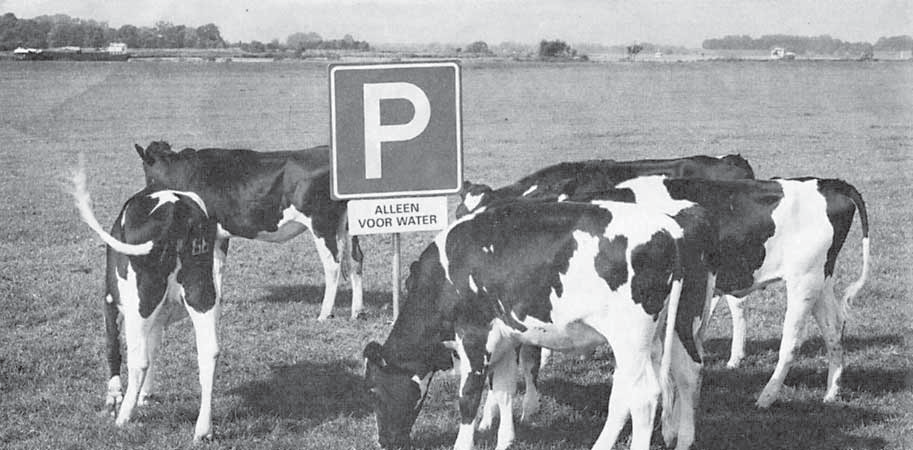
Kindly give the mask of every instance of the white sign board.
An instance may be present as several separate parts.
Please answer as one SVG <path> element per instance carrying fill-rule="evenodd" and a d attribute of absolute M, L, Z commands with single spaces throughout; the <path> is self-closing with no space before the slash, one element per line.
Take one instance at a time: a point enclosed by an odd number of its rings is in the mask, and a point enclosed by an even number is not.
<path fill-rule="evenodd" d="M 349 230 L 350 234 L 357 235 L 441 230 L 447 227 L 447 196 L 436 196 L 434 197 L 418 197 L 350 200 L 347 205 Z"/>

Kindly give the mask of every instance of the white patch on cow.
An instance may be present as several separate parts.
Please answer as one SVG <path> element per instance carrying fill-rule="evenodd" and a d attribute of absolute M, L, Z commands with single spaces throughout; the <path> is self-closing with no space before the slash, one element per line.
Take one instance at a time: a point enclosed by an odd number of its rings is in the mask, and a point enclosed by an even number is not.
<path fill-rule="evenodd" d="M 113 303 L 114 300 L 112 295 L 108 294 L 107 294 L 105 298 L 106 303 Z"/>
<path fill-rule="evenodd" d="M 151 215 L 161 206 L 168 203 L 176 203 L 179 199 L 175 192 L 171 190 L 161 190 L 147 195 L 158 202 L 155 207 L 152 208 L 149 213 Z"/>
<path fill-rule="evenodd" d="M 488 254 L 494 253 L 494 246 L 495 245 L 491 244 L 490 245 L 482 247 L 482 251 L 485 253 L 490 253 Z"/>
<path fill-rule="evenodd" d="M 470 290 L 474 293 L 478 294 L 479 290 L 471 273 L 468 277 L 468 281 Z"/>
<path fill-rule="evenodd" d="M 563 193 L 559 195 L 557 199 L 558 202 L 563 202 L 567 200 L 568 199 L 568 195 Z"/>
<path fill-rule="evenodd" d="M 674 216 L 684 209 L 695 206 L 695 203 L 685 200 L 673 200 L 669 194 L 663 181 L 667 177 L 659 175 L 654 175 L 634 178 L 621 183 L 616 186 L 619 189 L 631 189 L 634 193 L 637 204 L 650 207 Z M 602 201 L 594 201 L 590 203 L 599 205 L 603 203 Z"/>
<path fill-rule="evenodd" d="M 817 181 L 776 180 L 783 189 L 783 198 L 771 214 L 775 227 L 775 233 L 764 243 L 765 253 L 764 264 L 753 274 L 759 286 L 766 282 L 790 278 L 790 276 L 808 276 L 819 272 L 823 282 L 823 269 L 833 237 L 833 228 L 826 214 L 827 207 L 826 200 L 818 190 Z"/>
<path fill-rule="evenodd" d="M 538 186 L 536 185 L 532 185 L 532 186 L 522 193 L 521 196 L 526 196 L 531 194 L 537 190 Z"/>
<path fill-rule="evenodd" d="M 466 207 L 467 211 L 472 212 L 480 205 L 486 194 L 484 193 L 476 195 L 469 193 L 467 193 L 463 200 L 463 205 Z"/>

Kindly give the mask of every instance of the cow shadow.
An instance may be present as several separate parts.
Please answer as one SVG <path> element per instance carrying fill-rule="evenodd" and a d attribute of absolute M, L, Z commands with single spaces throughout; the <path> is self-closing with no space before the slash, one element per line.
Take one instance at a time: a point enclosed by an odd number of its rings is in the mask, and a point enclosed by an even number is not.
<path fill-rule="evenodd" d="M 868 336 L 869 337 L 848 336 L 844 337 L 844 349 L 846 353 L 861 351 L 871 348 L 883 348 L 889 346 L 904 346 L 904 337 L 896 334 L 890 335 Z M 731 346 L 731 338 L 715 338 L 704 341 L 704 346 L 707 362 L 711 363 L 728 359 Z M 761 340 L 746 340 L 745 349 L 747 355 L 779 351 L 780 343 L 780 337 Z M 822 356 L 826 355 L 826 347 L 823 339 L 819 334 L 806 339 L 801 346 L 797 354 L 800 357 Z"/>
<path fill-rule="evenodd" d="M 234 418 L 250 418 L 255 422 L 254 429 L 245 429 L 243 434 L 266 435 L 272 432 L 275 424 L 262 419 L 278 420 L 293 431 L 308 431 L 341 415 L 351 417 L 361 418 L 372 414 L 368 395 L 364 388 L 363 378 L 357 375 L 359 363 L 351 361 L 338 361 L 327 363 L 300 362 L 292 365 L 272 365 L 269 379 L 248 382 L 229 390 L 227 394 L 241 397 L 241 404 L 231 412 Z M 261 429 L 256 429 L 259 422 Z"/>
<path fill-rule="evenodd" d="M 819 400 L 784 400 L 765 410 L 755 407 L 756 396 L 769 377 L 768 371 L 718 368 L 705 370 L 700 407 L 698 411 L 696 448 L 713 449 L 739 448 L 744 449 L 884 449 L 888 442 L 878 437 L 853 435 L 847 432 L 862 423 L 882 423 L 890 420 L 892 415 L 885 412 L 849 406 L 843 403 L 829 404 Z M 548 411 L 541 411 L 532 426 L 524 425 L 518 427 L 517 437 L 521 441 L 574 444 L 583 448 L 593 444 L 604 424 L 612 389 L 611 382 L 586 384 L 551 377 L 541 380 L 540 393 L 558 404 L 583 413 L 567 417 L 540 417 Z M 904 375 L 898 371 L 865 370 L 845 372 L 843 385 L 846 392 L 893 392 L 904 389 Z M 805 385 L 823 389 L 827 372 L 793 370 L 787 379 L 787 386 Z M 654 444 L 662 446 L 658 415 L 653 438 Z M 619 438 L 623 440 L 630 438 L 630 423 Z M 535 426 L 538 420 L 547 421 L 549 425 Z"/>
<path fill-rule="evenodd" d="M 320 305 L 324 294 L 324 285 L 276 285 L 266 286 L 267 294 L 259 298 L 257 302 L 280 303 L 303 302 L 307 304 Z M 388 308 L 392 303 L 392 294 L 388 292 L 364 290 L 363 295 L 365 307 L 379 309 Z M 337 309 L 341 308 L 346 309 L 351 308 L 352 293 L 348 284 L 341 284 L 339 288 L 334 306 Z"/>

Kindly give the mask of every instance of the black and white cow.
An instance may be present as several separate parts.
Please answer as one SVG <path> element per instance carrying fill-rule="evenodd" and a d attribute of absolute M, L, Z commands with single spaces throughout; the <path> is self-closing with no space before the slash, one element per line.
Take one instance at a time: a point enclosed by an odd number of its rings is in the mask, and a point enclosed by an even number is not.
<path fill-rule="evenodd" d="M 75 174 L 73 195 L 82 218 L 101 238 L 107 245 L 106 291 L 104 308 L 110 376 L 107 386 L 106 403 L 114 414 L 118 426 L 124 425 L 131 419 L 135 406 L 145 404 L 153 391 L 154 361 L 165 328 L 171 323 L 189 315 L 193 323 L 197 346 L 201 403 L 194 433 L 194 441 L 212 437 L 212 390 L 219 347 L 218 336 L 220 297 L 214 278 L 213 251 L 216 244 L 216 221 L 208 214 L 206 206 L 197 194 L 148 187 L 131 197 L 124 205 L 109 233 L 102 228 L 91 209 L 84 173 L 81 169 Z M 126 340 L 128 376 L 126 393 L 122 395 L 120 374 L 122 361 L 120 348 L 118 314 L 123 316 L 124 335 Z"/>
<path fill-rule="evenodd" d="M 646 176 L 619 183 L 618 188 L 632 191 L 637 203 L 674 215 L 680 210 L 698 205 L 706 209 L 717 222 L 719 228 L 716 281 L 717 293 L 726 294 L 733 316 L 732 358 L 737 359 L 744 355 L 745 323 L 741 297 L 776 281 L 783 281 L 787 289 L 787 306 L 777 367 L 757 401 L 759 407 L 768 407 L 776 400 L 801 341 L 806 317 L 813 314 L 823 334 L 828 351 L 829 367 L 825 401 L 836 400 L 844 364 L 842 341 L 848 303 L 861 289 L 867 277 L 869 262 L 869 226 L 865 203 L 856 188 L 842 180 L 814 178 L 727 181 L 694 179 L 672 179 L 662 176 Z M 837 257 L 846 239 L 857 208 L 861 220 L 863 260 L 860 278 L 848 286 L 841 302 L 834 295 L 834 269 Z M 597 192 L 570 197 L 577 202 L 600 197 Z"/>
<path fill-rule="evenodd" d="M 631 161 L 593 160 L 561 163 L 549 166 L 522 178 L 515 183 L 494 190 L 489 185 L 464 182 L 460 202 L 455 213 L 458 218 L 484 205 L 500 203 L 517 199 L 560 200 L 569 196 L 602 191 L 612 188 L 620 182 L 640 176 L 653 175 L 666 175 L 672 177 L 692 177 L 712 179 L 754 179 L 754 171 L 748 162 L 740 155 L 729 155 L 718 157 L 697 155 L 684 158 L 635 160 Z"/>
<path fill-rule="evenodd" d="M 216 259 L 217 284 L 231 236 L 279 243 L 287 241 L 309 229 L 323 264 L 325 279 L 325 289 L 318 321 L 331 317 L 340 278 L 350 277 L 352 290 L 351 318 L 359 317 L 363 309 L 362 264 L 363 257 L 356 237 L 352 237 L 351 252 L 347 251 L 348 237 L 345 202 L 333 200 L 330 196 L 330 181 L 329 148 L 324 146 L 295 151 L 259 152 L 241 149 L 185 149 L 176 154 L 166 142 L 153 142 L 146 148 L 135 145 L 136 150 L 142 159 L 147 185 L 194 192 L 206 202 L 212 216 L 218 220 L 219 229 Z"/>
<path fill-rule="evenodd" d="M 687 448 L 693 441 L 693 411 L 699 385 L 700 364 L 695 364 L 672 325 L 685 304 L 704 304 L 706 297 L 678 300 L 688 282 L 684 268 L 683 230 L 670 216 L 631 204 L 604 202 L 599 205 L 579 203 L 521 202 L 490 208 L 484 207 L 454 223 L 428 246 L 410 269 L 402 308 L 384 345 L 372 342 L 365 347 L 366 384 L 373 396 L 380 445 L 385 448 L 411 447 L 410 434 L 433 372 L 451 368 L 451 348 L 460 356 L 459 404 L 461 423 L 454 449 L 471 450 L 482 392 L 488 384 L 502 414 L 496 449 L 503 450 L 513 442 L 512 397 L 516 387 L 517 349 L 541 347 L 562 350 L 586 348 L 608 342 L 616 353 L 617 364 L 606 424 L 593 448 L 611 448 L 630 415 L 633 423 L 632 449 L 648 449 L 655 409 L 661 391 L 664 402 L 663 428 L 667 443 L 678 437 L 678 448 Z M 665 333 L 664 346 L 659 347 L 659 333 Z M 668 314 L 665 330 L 661 326 L 663 314 Z M 521 358 L 536 358 L 521 350 Z M 706 288 L 706 276 L 699 281 Z"/>

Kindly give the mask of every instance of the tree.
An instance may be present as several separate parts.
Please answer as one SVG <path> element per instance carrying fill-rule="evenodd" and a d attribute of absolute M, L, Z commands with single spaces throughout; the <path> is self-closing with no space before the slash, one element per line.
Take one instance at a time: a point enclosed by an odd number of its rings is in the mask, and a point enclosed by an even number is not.
<path fill-rule="evenodd" d="M 199 27 L 196 30 L 199 48 L 221 48 L 225 47 L 225 43 L 220 34 L 220 29 L 214 24 L 210 23 Z"/>
<path fill-rule="evenodd" d="M 466 47 L 464 51 L 468 53 L 471 53 L 487 55 L 492 53 L 487 43 L 483 41 L 475 41 Z"/>
<path fill-rule="evenodd" d="M 542 40 L 539 46 L 539 58 L 557 58 L 574 56 L 575 52 L 563 41 L 559 40 L 550 41 Z"/>
<path fill-rule="evenodd" d="M 312 32 L 305 33 L 301 32 L 297 32 L 288 36 L 286 40 L 286 44 L 289 48 L 298 49 L 316 48 L 316 47 L 323 39 L 319 34 Z"/>
<path fill-rule="evenodd" d="M 633 60 L 635 59 L 636 55 L 640 53 L 643 49 L 643 46 L 639 44 L 635 44 L 626 47 L 626 55 L 628 59 Z"/>

